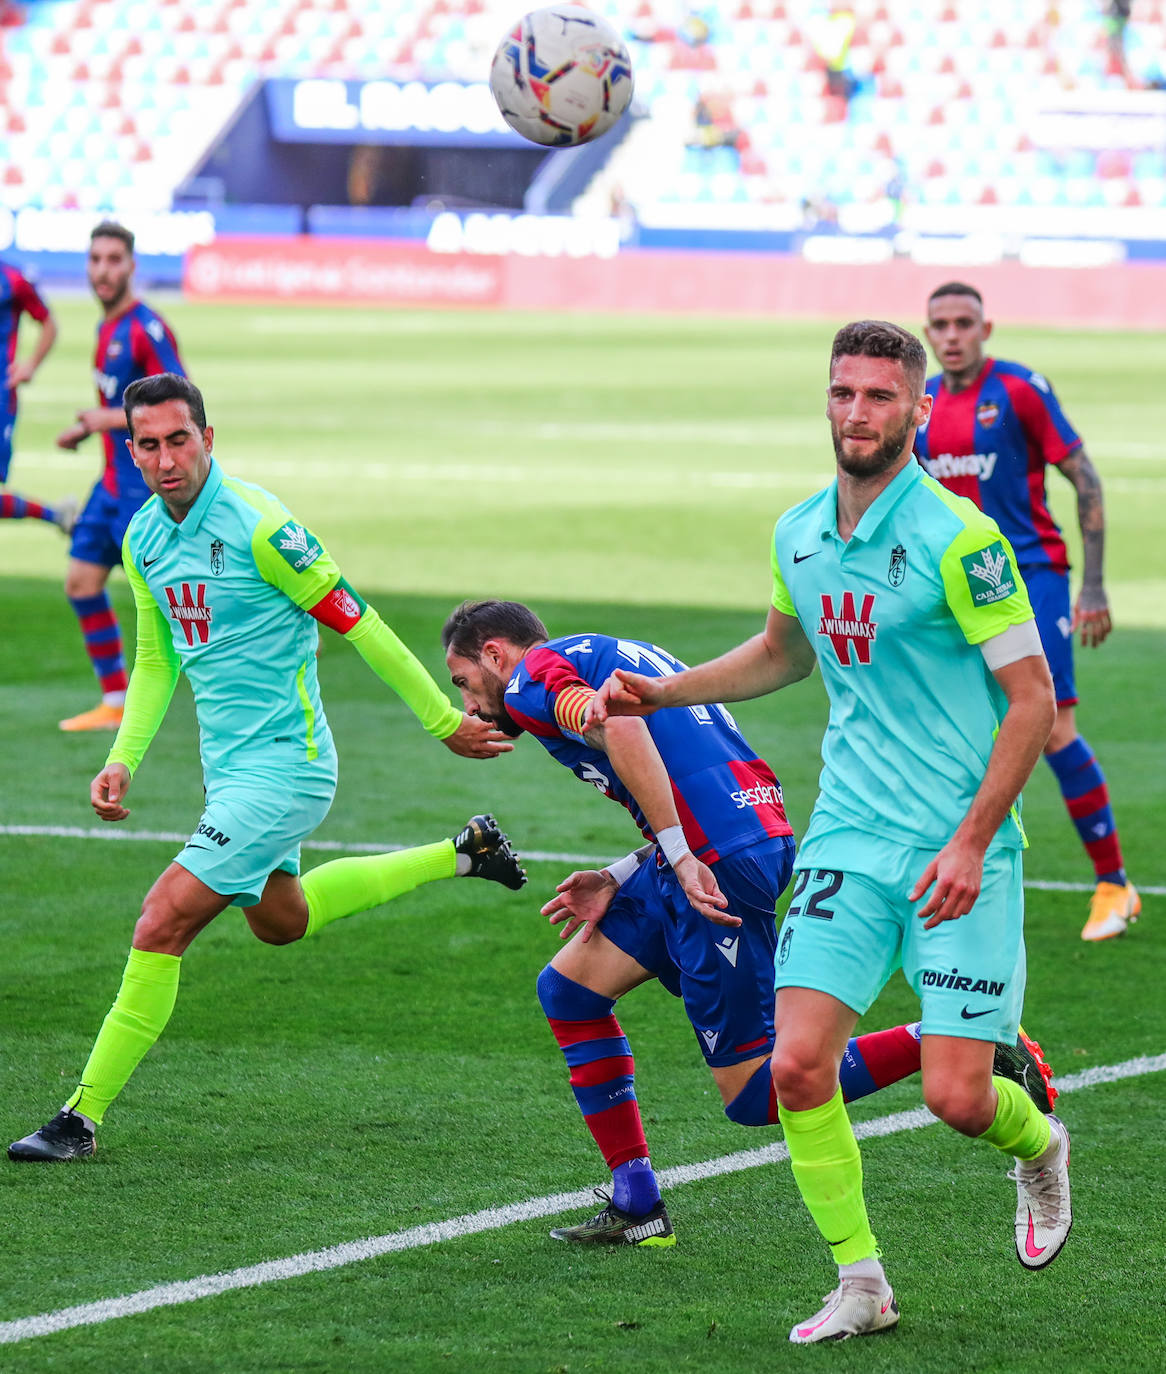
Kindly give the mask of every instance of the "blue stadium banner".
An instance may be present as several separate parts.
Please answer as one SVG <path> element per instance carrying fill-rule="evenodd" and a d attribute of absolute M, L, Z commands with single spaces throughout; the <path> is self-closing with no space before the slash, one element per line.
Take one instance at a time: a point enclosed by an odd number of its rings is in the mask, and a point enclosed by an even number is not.
<path fill-rule="evenodd" d="M 352 80 L 321 78 L 277 78 L 265 82 L 265 93 L 272 137 L 277 141 L 299 143 L 383 144 L 496 148 L 531 147 L 505 123 L 486 83 L 399 81 L 386 79 Z"/>

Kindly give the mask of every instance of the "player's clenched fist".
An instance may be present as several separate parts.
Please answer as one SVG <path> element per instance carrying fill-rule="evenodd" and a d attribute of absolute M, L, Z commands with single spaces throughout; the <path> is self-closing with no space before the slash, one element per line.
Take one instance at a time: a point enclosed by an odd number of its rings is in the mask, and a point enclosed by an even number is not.
<path fill-rule="evenodd" d="M 609 715 L 648 715 L 664 705 L 663 697 L 665 680 L 616 669 L 594 695 L 588 706 L 584 727 L 605 722 Z"/>
<path fill-rule="evenodd" d="M 513 750 L 513 744 L 504 733 L 482 718 L 463 714 L 461 722 L 457 729 L 442 741 L 451 751 L 462 757 L 485 759 Z"/>
<path fill-rule="evenodd" d="M 131 782 L 130 772 L 124 764 L 114 763 L 106 766 L 92 781 L 90 792 L 91 803 L 98 816 L 105 821 L 120 821 L 131 813 L 122 803 Z"/>

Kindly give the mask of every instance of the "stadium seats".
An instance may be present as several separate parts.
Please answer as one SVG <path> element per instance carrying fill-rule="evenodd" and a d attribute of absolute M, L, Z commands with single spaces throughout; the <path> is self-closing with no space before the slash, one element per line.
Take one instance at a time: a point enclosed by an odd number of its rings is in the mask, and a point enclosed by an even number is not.
<path fill-rule="evenodd" d="M 1126 74 L 1115 68 L 1095 0 L 1020 0 L 1009 10 L 987 10 L 977 1 L 853 0 L 854 31 L 841 64 L 847 79 L 829 75 L 821 43 L 827 0 L 748 1 L 691 12 L 666 0 L 645 0 L 637 6 L 592 0 L 593 8 L 626 25 L 637 75 L 637 124 L 581 199 L 580 211 L 602 212 L 615 190 L 643 216 L 655 205 L 792 206 L 811 200 L 832 215 L 848 207 L 882 205 L 891 219 L 900 204 L 1030 206 L 1166 205 L 1162 148 L 1136 147 L 1113 155 L 1058 146 L 1041 117 L 1066 99 L 1158 82 L 1166 43 L 1166 7 L 1158 0 L 1135 0 L 1125 46 Z M 96 202 L 111 211 L 132 192 L 134 206 L 163 208 L 257 78 L 279 75 L 395 75 L 479 80 L 515 7 L 512 0 L 56 0 L 50 4 L 6 7 L 0 30 L 0 117 L 8 135 L 5 195 L 43 206 Z M 1023 162 L 1035 128 L 1041 139 L 1033 166 Z"/>

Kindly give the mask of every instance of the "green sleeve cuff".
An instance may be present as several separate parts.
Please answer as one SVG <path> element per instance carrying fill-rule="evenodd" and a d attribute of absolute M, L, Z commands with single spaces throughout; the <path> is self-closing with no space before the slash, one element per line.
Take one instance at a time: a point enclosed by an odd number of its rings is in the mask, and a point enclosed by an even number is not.
<path fill-rule="evenodd" d="M 462 712 L 451 703 L 421 663 L 386 624 L 372 606 L 367 606 L 359 622 L 345 635 L 376 674 L 400 696 L 428 733 L 439 740 L 452 735 L 461 723 Z"/>

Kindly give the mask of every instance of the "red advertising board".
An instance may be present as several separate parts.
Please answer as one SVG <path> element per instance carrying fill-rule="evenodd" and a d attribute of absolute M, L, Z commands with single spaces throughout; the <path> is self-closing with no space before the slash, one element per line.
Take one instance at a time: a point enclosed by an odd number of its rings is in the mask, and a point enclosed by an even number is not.
<path fill-rule="evenodd" d="M 847 319 L 879 316 L 904 321 L 921 320 L 924 301 L 937 282 L 961 271 L 897 259 L 870 265 L 812 263 L 796 256 L 751 253 L 632 250 L 610 257 L 439 253 L 413 242 L 322 237 L 268 238 L 239 236 L 189 250 L 183 284 L 191 297 L 401 306 L 486 306 L 531 310 L 633 312 L 696 312 Z M 1166 328 L 1166 264 L 1144 263 L 1081 268 L 1032 267 L 1009 261 L 965 269 L 983 292 L 995 319 L 1061 325 Z"/>
<path fill-rule="evenodd" d="M 396 243 L 379 240 L 231 236 L 192 249 L 185 258 L 183 290 L 192 297 L 338 304 L 435 305 L 493 305 L 502 303 L 503 267 L 502 259 L 468 255 L 444 256 L 432 253 L 424 245 Z"/>

